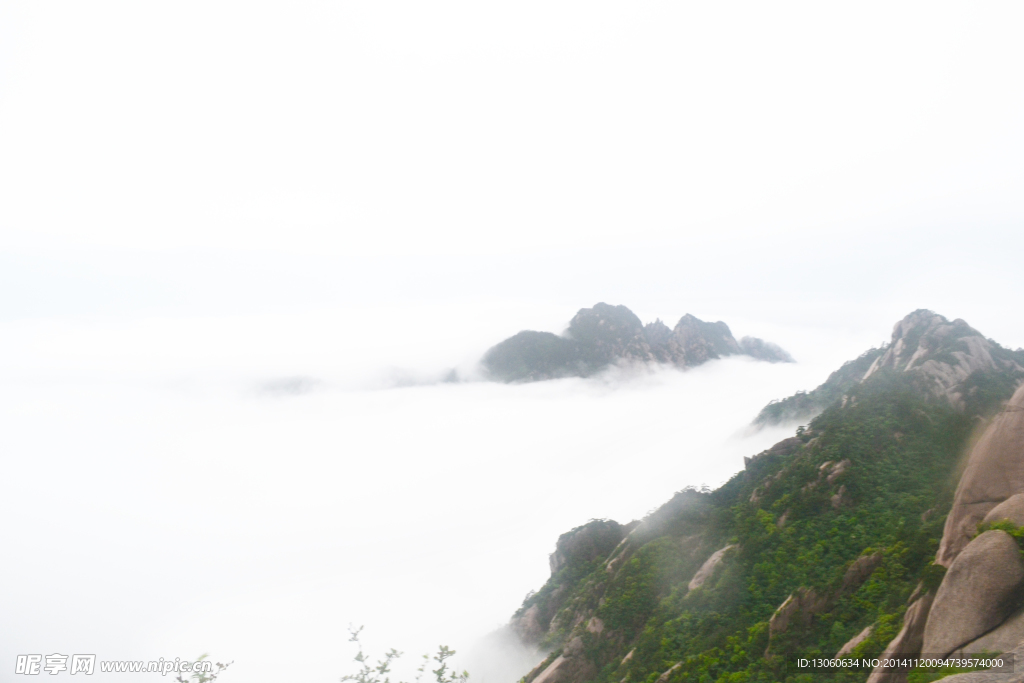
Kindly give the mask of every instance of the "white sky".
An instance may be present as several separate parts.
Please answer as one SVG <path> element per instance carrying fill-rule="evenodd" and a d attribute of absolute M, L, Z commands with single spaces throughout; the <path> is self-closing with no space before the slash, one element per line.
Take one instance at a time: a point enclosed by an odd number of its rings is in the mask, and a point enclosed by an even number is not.
<path fill-rule="evenodd" d="M 287 660 L 258 664 L 251 655 L 283 643 L 332 648 L 349 620 L 372 622 L 380 644 L 416 647 L 433 627 L 457 644 L 507 618 L 526 589 L 539 587 L 556 534 L 593 516 L 640 515 L 686 484 L 717 483 L 776 434 L 741 440 L 735 434 L 763 402 L 815 384 L 840 362 L 887 338 L 893 322 L 919 306 L 962 318 L 1008 347 L 1024 346 L 1019 255 L 1024 251 L 1024 9 L 1017 3 L 354 2 L 4 2 L 0 12 L 0 440 L 8 476 L 0 540 L 36 554 L 2 570 L 0 679 L 11 647 L 98 647 L 107 652 L 186 656 L 198 648 L 236 654 L 244 681 L 287 679 Z M 732 361 L 695 373 L 511 388 L 477 384 L 367 392 L 400 376 L 421 379 L 473 362 L 488 345 L 525 327 L 558 331 L 577 309 L 602 300 L 672 324 L 686 311 L 780 343 L 802 362 L 786 367 Z M 392 576 L 351 557 L 402 564 L 401 541 L 425 558 L 418 534 L 448 519 L 473 562 Z M 408 506 L 429 505 L 431 487 L 453 482 L 468 490 L 469 521 L 443 507 L 408 523 L 408 509 L 383 504 L 394 471 L 423 477 Z M 174 574 L 158 548 L 194 535 L 212 548 L 208 570 Z M 279 400 L 257 394 L 261 382 L 301 375 L 321 381 L 318 393 Z M 345 652 L 333 649 L 302 670 L 306 680 L 332 680 L 345 671 Z M 84 590 L 104 620 L 64 621 L 59 606 Z M 439 604 L 420 583 L 436 582 L 496 593 Z M 185 496 L 191 511 L 181 513 L 175 487 L 197 473 L 223 497 Z M 329 497 L 351 477 L 350 464 L 376 483 L 363 498 Z M 47 540 L 81 533 L 88 563 L 76 562 Z M 386 592 L 395 582 L 405 586 L 386 607 L 345 590 L 349 584 Z M 535 476 L 550 467 L 567 478 L 586 473 L 576 489 Z M 387 548 L 373 543 L 398 527 L 404 535 Z M 527 509 L 516 515 L 520 489 L 532 491 Z M 354 524 L 365 502 L 374 519 Z M 268 564 L 261 553 L 295 556 Z M 664 473 L 653 486 L 643 468 Z"/>
<path fill-rule="evenodd" d="M 0 316 L 233 313 L 413 300 L 516 300 L 574 308 L 602 299 L 633 306 L 645 317 L 677 318 L 685 309 L 706 317 L 836 316 L 868 325 L 856 309 L 876 310 L 884 326 L 920 305 L 965 318 L 997 337 L 1004 306 L 985 312 L 983 300 L 1021 290 L 1011 271 L 1021 246 L 1024 46 L 1019 39 L 1024 11 L 1016 3 L 670 3 L 30 2 L 0 4 Z"/>
<path fill-rule="evenodd" d="M 4 2 L 1 129 L 3 247 L 52 247 L 268 249 L 320 254 L 484 255 L 630 243 L 701 244 L 719 232 L 747 236 L 962 227 L 958 220 L 1005 230 L 1019 218 L 1022 89 L 1021 9 L 1014 3 L 858 3 L 845 8 L 817 3 L 481 3 L 209 2 L 141 3 Z"/>

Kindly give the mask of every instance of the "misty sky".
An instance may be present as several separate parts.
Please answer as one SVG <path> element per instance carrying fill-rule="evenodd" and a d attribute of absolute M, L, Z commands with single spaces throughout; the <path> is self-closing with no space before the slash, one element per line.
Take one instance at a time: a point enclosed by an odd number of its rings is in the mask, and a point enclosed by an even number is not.
<path fill-rule="evenodd" d="M 1013 3 L 858 3 L 845 9 L 810 3 L 705 5 L 669 3 L 138 3 L 5 2 L 0 10 L 0 209 L 4 316 L 223 313 L 343 306 L 370 301 L 526 300 L 578 307 L 601 299 L 630 304 L 653 316 L 681 315 L 677 308 L 724 319 L 726 309 L 772 320 L 836 317 L 835 309 L 885 307 L 886 322 L 920 305 L 967 317 L 995 336 L 1006 309 L 981 300 L 1020 292 L 1011 264 L 1020 248 L 1024 47 L 1018 39 L 1022 10 Z"/>
<path fill-rule="evenodd" d="M 684 485 L 718 484 L 785 430 L 745 436 L 744 428 L 763 403 L 818 384 L 840 363 L 887 339 L 894 321 L 918 307 L 961 318 L 1007 347 L 1024 347 L 1020 256 L 1024 248 L 1024 11 L 1018 3 L 889 3 L 362 2 L 61 2 L 0 1 L 0 452 L 6 470 L 0 541 L 22 553 L 0 571 L 0 681 L 13 652 L 91 647 L 128 658 L 192 656 L 207 649 L 235 660 L 238 680 L 333 680 L 346 671 L 345 625 L 366 622 L 375 645 L 415 649 L 443 637 L 459 647 L 500 624 L 546 576 L 546 557 L 559 533 L 592 517 L 638 518 Z M 522 328 L 561 331 L 576 310 L 600 301 L 629 306 L 645 321 L 675 322 L 686 312 L 780 344 L 799 361 L 788 367 L 732 359 L 687 373 L 658 371 L 516 387 L 430 384 L 453 366 L 468 374 L 485 348 Z M 275 646 L 304 651 L 304 663 L 253 660 Z M 191 538 L 202 550 L 199 564 L 174 551 Z"/>

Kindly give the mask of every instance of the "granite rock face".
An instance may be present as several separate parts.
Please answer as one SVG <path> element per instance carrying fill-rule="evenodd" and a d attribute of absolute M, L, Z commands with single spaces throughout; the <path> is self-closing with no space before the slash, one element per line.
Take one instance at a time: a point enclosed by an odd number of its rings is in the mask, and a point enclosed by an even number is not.
<path fill-rule="evenodd" d="M 1004 349 L 986 338 L 961 319 L 950 321 L 934 312 L 922 309 L 911 313 L 895 325 L 890 343 L 882 355 L 875 360 L 861 381 L 867 381 L 875 375 L 887 372 L 908 374 L 914 378 L 918 388 L 936 398 L 945 399 L 956 408 L 965 409 L 975 386 L 967 382 L 969 378 L 987 373 L 1011 373 L 1024 374 L 1024 369 L 1018 361 L 1017 355 Z"/>
<path fill-rule="evenodd" d="M 705 322 L 690 314 L 684 315 L 672 330 L 660 320 L 645 325 L 628 307 L 599 303 L 591 308 L 580 309 L 561 336 L 546 332 L 523 331 L 499 343 L 486 352 L 481 365 L 492 379 L 509 382 L 531 381 L 573 376 L 586 377 L 616 363 L 665 363 L 686 369 L 723 356 L 745 355 L 770 362 L 792 362 L 792 358 L 778 346 L 749 336 L 738 342 L 724 322 Z"/>
<path fill-rule="evenodd" d="M 998 627 L 955 651 L 953 655 L 978 654 L 985 652 L 1008 652 L 1024 641 L 1024 609 L 1019 609 Z"/>
<path fill-rule="evenodd" d="M 965 470 L 961 476 L 935 561 L 948 569 L 931 603 L 931 593 L 920 599 L 906 612 L 903 631 L 888 645 L 885 655 L 902 654 L 909 655 L 1010 650 L 1024 635 L 1024 616 L 1017 612 L 1024 588 L 1024 562 L 1014 539 L 1003 531 L 988 531 L 975 538 L 979 523 L 1008 520 L 1018 526 L 1024 523 L 1024 385 L 1021 385 L 988 425 L 970 452 Z M 905 680 L 905 673 L 877 671 L 868 679 L 868 683 L 898 683 Z M 901 354 L 896 352 L 885 359 L 885 364 L 911 366 L 914 354 L 907 357 L 906 343 Z M 964 680 L 1010 680 L 1003 674 L 966 674 Z M 929 329 L 949 329 L 942 320 L 918 315 Z M 907 328 L 897 325 L 897 332 L 903 338 L 914 337 Z M 1015 367 L 1007 367 L 1005 375 L 1016 378 Z M 965 333 L 965 326 L 949 324 Z M 952 405 L 957 402 L 943 393 Z M 945 680 L 961 680 L 960 675 Z"/>
<path fill-rule="evenodd" d="M 946 521 L 943 537 L 935 562 L 948 567 L 976 532 L 978 523 L 1003 502 L 1024 491 L 1024 385 L 1020 386 L 1003 409 L 991 422 L 971 451 L 966 468 L 959 482 L 952 507 Z M 1012 503 L 1012 509 L 1019 509 L 1021 502 Z M 1005 509 L 1009 513 L 1011 507 Z"/>
<path fill-rule="evenodd" d="M 986 634 L 1002 624 L 1018 604 L 1024 579 L 1024 561 L 1015 539 L 1004 531 L 992 530 L 983 533 L 967 545 L 951 564 L 937 592 L 924 633 L 923 652 L 936 655 L 946 655 Z"/>

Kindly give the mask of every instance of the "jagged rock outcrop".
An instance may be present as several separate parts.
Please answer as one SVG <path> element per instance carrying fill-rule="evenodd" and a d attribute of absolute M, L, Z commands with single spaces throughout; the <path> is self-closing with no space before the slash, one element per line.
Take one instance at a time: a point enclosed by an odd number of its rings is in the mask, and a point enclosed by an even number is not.
<path fill-rule="evenodd" d="M 949 321 L 941 315 L 923 309 L 911 313 L 895 325 L 890 343 L 879 349 L 872 349 L 853 361 L 848 362 L 814 390 L 769 403 L 755 419 L 754 424 L 773 424 L 810 418 L 841 399 L 859 385 L 898 377 L 917 391 L 934 399 L 944 401 L 961 411 L 986 412 L 993 395 L 1012 387 L 1024 377 L 1024 352 L 1008 350 L 987 339 L 963 320 Z"/>
<path fill-rule="evenodd" d="M 549 564 L 553 580 L 564 569 L 572 569 L 607 556 L 624 541 L 626 536 L 637 524 L 622 525 L 613 520 L 592 520 L 587 523 L 561 535 L 556 544 L 556 549 L 549 557 Z M 540 644 L 552 629 L 552 621 L 568 595 L 570 586 L 567 582 L 557 586 L 541 600 L 533 602 L 522 609 L 510 620 L 509 628 L 518 635 L 523 643 L 532 646 Z"/>
<path fill-rule="evenodd" d="M 927 310 L 918 310 L 907 316 L 894 327 L 891 343 L 882 355 L 877 358 L 868 370 L 862 381 L 868 381 L 874 374 L 889 371 L 912 374 L 919 383 L 919 387 L 936 398 L 943 398 L 959 409 L 964 409 L 972 386 L 965 386 L 965 381 L 974 374 L 988 372 L 1000 373 L 1008 371 L 1024 375 L 1024 369 L 1013 354 L 987 339 L 960 318 L 951 322 L 942 316 Z"/>
<path fill-rule="evenodd" d="M 974 535 L 978 524 L 998 505 L 1016 494 L 1024 492 L 1024 385 L 1021 385 L 1003 409 L 991 422 L 971 451 L 966 467 L 958 485 L 952 508 L 947 518 L 942 541 L 935 562 L 948 567 Z"/>
<path fill-rule="evenodd" d="M 608 652 L 629 642 L 630 635 L 622 630 L 621 621 L 617 625 L 607 623 L 602 608 L 605 604 L 606 590 L 618 580 L 621 572 L 636 572 L 635 563 L 629 563 L 647 543 L 669 541 L 671 552 L 687 569 L 686 580 L 701 567 L 700 560 L 714 553 L 702 533 L 693 533 L 707 506 L 708 493 L 686 488 L 641 521 L 623 525 L 607 520 L 594 520 L 561 536 L 550 561 L 552 576 L 539 593 L 530 595 L 509 624 L 525 644 L 558 649 L 526 677 L 527 683 L 582 683 L 598 669 L 608 664 Z M 626 666 L 631 659 L 619 652 L 619 666 Z M 603 565 L 593 566 L 593 560 L 604 558 Z M 705 574 L 714 575 L 714 560 Z M 717 560 L 726 555 L 728 548 L 722 548 Z M 606 613 L 621 620 L 621 615 L 613 611 Z"/>
<path fill-rule="evenodd" d="M 563 336 L 545 332 L 523 331 L 499 343 L 486 352 L 481 363 L 490 377 L 506 382 L 531 381 L 573 376 L 586 377 L 618 362 L 660 362 L 686 368 L 728 355 L 747 355 L 770 362 L 792 362 L 792 358 L 777 345 L 749 336 L 738 343 L 724 322 L 705 322 L 689 314 L 683 316 L 673 330 L 659 320 L 645 326 L 637 316 L 625 306 L 599 303 L 593 307 L 581 309 L 573 318 Z"/>
<path fill-rule="evenodd" d="M 953 561 L 938 590 L 924 632 L 923 652 L 943 656 L 982 636 L 1000 625 L 1018 605 L 1024 583 L 1024 560 L 1015 540 L 1004 531 L 992 530 L 983 533 L 971 542 Z"/>

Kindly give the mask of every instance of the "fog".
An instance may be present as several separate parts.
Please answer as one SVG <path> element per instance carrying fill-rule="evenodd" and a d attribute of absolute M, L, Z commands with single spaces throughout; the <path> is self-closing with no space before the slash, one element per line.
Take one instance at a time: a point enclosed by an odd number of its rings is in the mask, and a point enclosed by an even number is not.
<path fill-rule="evenodd" d="M 671 368 L 613 368 L 599 376 L 513 386 L 479 381 L 388 387 L 395 368 L 382 365 L 373 385 L 358 341 L 332 355 L 328 341 L 354 339 L 369 326 L 385 339 L 400 336 L 411 317 L 394 310 L 391 325 L 326 311 L 304 318 L 151 321 L 125 324 L 18 323 L 4 329 L 3 450 L 7 455 L 2 540 L 19 558 L 0 569 L 5 592 L 2 658 L 39 650 L 101 653 L 101 659 L 191 657 L 207 651 L 237 661 L 230 675 L 246 681 L 333 680 L 351 669 L 347 625 L 365 625 L 367 645 L 418 654 L 448 643 L 485 680 L 512 680 L 525 671 L 503 670 L 493 650 L 475 651 L 479 639 L 506 622 L 527 592 L 539 588 L 547 577 L 547 558 L 559 534 L 592 518 L 637 519 L 687 485 L 718 485 L 742 467 L 742 456 L 759 452 L 792 430 L 773 429 L 747 435 L 749 421 L 766 401 L 815 384 L 838 359 L 855 354 L 864 340 L 835 338 L 837 346 L 800 364 L 769 364 L 737 357 L 682 372 Z M 421 376 L 454 353 L 440 345 L 416 347 L 416 340 L 454 337 L 459 329 L 423 330 L 393 357 L 418 359 Z M 272 329 L 320 341 L 318 349 L 295 355 Z M 302 357 L 302 376 L 267 375 L 267 369 Z M 488 333 L 496 326 L 462 312 Z M 225 372 L 224 354 L 239 354 Z"/>
<path fill-rule="evenodd" d="M 844 361 L 887 339 L 893 322 L 921 306 L 964 320 L 1005 346 L 1024 347 L 1020 315 L 1024 168 L 1022 9 L 1013 3 L 714 4 L 571 2 L 92 2 L 0 2 L 0 455 L 3 465 L 0 536 L 9 557 L 0 569 L 0 680 L 8 680 L 17 653 L 95 652 L 101 660 L 212 656 L 236 662 L 223 681 L 334 680 L 352 668 L 347 626 L 362 624 L 371 651 L 397 646 L 409 661 L 445 642 L 480 681 L 512 681 L 532 659 L 493 633 L 543 580 L 558 535 L 592 518 L 637 519 L 685 486 L 715 486 L 794 427 L 750 432 L 749 422 L 766 401 L 816 386 Z M 600 301 L 627 305 L 646 322 L 692 314 L 783 346 L 798 362 L 774 365 L 733 357 L 683 372 L 668 368 L 613 368 L 598 377 L 509 386 L 481 381 L 475 363 L 489 346 L 522 329 L 562 331 L 576 310 Z M 441 383 L 454 367 L 464 382 Z"/>

